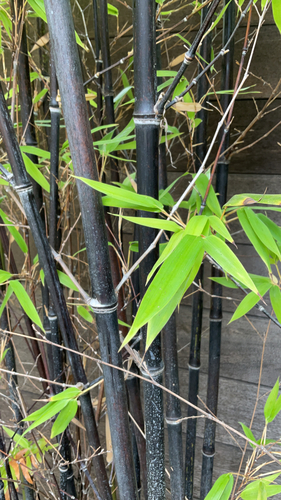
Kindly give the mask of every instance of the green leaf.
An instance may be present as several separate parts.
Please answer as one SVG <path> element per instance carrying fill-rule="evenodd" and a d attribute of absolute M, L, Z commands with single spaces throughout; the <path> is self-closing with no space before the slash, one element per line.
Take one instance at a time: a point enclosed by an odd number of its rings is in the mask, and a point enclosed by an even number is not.
<path fill-rule="evenodd" d="M 278 286 L 273 286 L 270 291 L 270 298 L 273 309 L 279 322 L 281 322 L 281 292 Z"/>
<path fill-rule="evenodd" d="M 208 193 L 207 201 L 207 205 L 210 209 L 216 215 L 220 218 L 222 214 L 222 211 L 217 197 L 214 190 L 213 186 L 210 186 L 209 195 Z M 204 174 L 201 174 L 196 181 L 196 186 L 202 198 L 204 198 L 207 188 L 209 181 L 208 177 Z"/>
<path fill-rule="evenodd" d="M 10 283 L 6 291 L 6 293 L 1 305 L 0 310 L 0 316 L 1 318 L 4 309 L 9 299 L 13 293 L 13 290 Z"/>
<path fill-rule="evenodd" d="M 188 223 L 185 229 L 185 233 L 196 236 L 200 236 L 202 234 L 205 227 L 208 222 L 208 217 L 205 215 L 199 215 L 191 218 Z"/>
<path fill-rule="evenodd" d="M 165 231 L 178 232 L 182 229 L 179 225 L 172 221 L 162 219 L 158 219 L 141 217 L 133 217 L 123 216 L 122 214 L 122 218 L 129 221 L 143 226 L 157 229 L 161 230 L 162 229 Z"/>
<path fill-rule="evenodd" d="M 246 287 L 258 294 L 258 291 L 252 280 L 247 272 L 244 267 L 235 255 L 223 241 L 215 236 L 211 235 L 204 239 L 204 247 L 206 252 L 222 267 L 224 271 L 243 283 Z"/>
<path fill-rule="evenodd" d="M 237 211 L 238 215 L 239 221 L 245 233 L 253 245 L 258 254 L 267 266 L 269 272 L 271 273 L 270 255 L 268 250 L 266 247 L 257 235 L 253 229 L 246 214 L 244 208 Z"/>
<path fill-rule="evenodd" d="M 210 32 L 212 31 L 222 18 L 225 12 L 232 0 L 230 0 L 223 8 L 219 14 L 218 15 L 214 22 L 213 22 L 211 26 L 207 31 L 205 36 Z"/>
<path fill-rule="evenodd" d="M 172 253 L 165 261 L 159 270 L 146 292 L 142 300 L 133 324 L 129 332 L 122 345 L 122 347 L 132 339 L 138 330 L 167 305 L 180 287 L 190 272 L 194 264 L 196 258 L 202 247 L 202 239 L 194 236 L 186 235 L 180 242 Z"/>
<path fill-rule="evenodd" d="M 64 286 L 68 288 L 77 292 L 79 291 L 72 281 L 70 277 L 63 272 L 58 270 L 57 272 L 58 274 L 60 283 Z"/>
<path fill-rule="evenodd" d="M 209 216 L 209 221 L 210 225 L 216 232 L 232 243 L 233 241 L 233 239 L 225 225 L 218 217 L 214 216 Z"/>
<path fill-rule="evenodd" d="M 3 220 L 4 224 L 8 225 L 7 226 L 8 231 L 9 231 L 20 248 L 24 253 L 28 253 L 28 248 L 23 238 L 15 226 L 11 225 L 12 223 L 7 217 L 5 213 L 4 213 L 2 209 L 0 209 L 0 214 Z"/>
<path fill-rule="evenodd" d="M 49 183 L 38 168 L 32 161 L 24 152 L 23 154 L 22 154 L 26 169 L 28 173 L 43 189 L 49 193 L 50 191 L 50 187 Z"/>
<path fill-rule="evenodd" d="M 281 205 L 281 195 L 276 195 L 254 194 L 239 194 L 234 196 L 223 206 L 226 207 L 243 206 L 247 206 L 255 204 L 276 205 Z"/>
<path fill-rule="evenodd" d="M 129 243 L 129 249 L 131 252 L 135 252 L 138 253 L 139 251 L 139 242 L 137 241 L 132 241 L 130 242 Z"/>
<path fill-rule="evenodd" d="M 205 500 L 228 500 L 230 496 L 233 486 L 233 482 L 234 482 L 232 474 L 228 473 L 229 474 L 224 474 L 219 477 L 208 494 L 205 498 Z"/>
<path fill-rule="evenodd" d="M 15 432 L 15 431 L 2 425 L 2 427 L 8 436 L 16 442 L 14 443 L 19 443 L 17 442 L 21 441 L 21 446 L 28 449 L 30 448 L 30 444 L 28 440 L 22 437 L 20 434 L 16 433 Z"/>
<path fill-rule="evenodd" d="M 25 146 L 21 146 L 20 148 L 23 153 L 25 153 L 37 156 L 38 157 L 43 158 L 47 160 L 50 160 L 51 156 L 50 152 L 44 150 L 37 147 L 32 146 L 28 146 L 24 145 Z"/>
<path fill-rule="evenodd" d="M 24 421 L 28 421 L 33 420 L 33 422 L 26 430 L 23 434 L 23 436 L 28 432 L 40 425 L 46 422 L 53 417 L 58 413 L 68 404 L 68 400 L 64 399 L 59 401 L 51 402 L 44 406 L 41 410 L 45 410 L 41 412 L 40 416 L 35 417 L 36 412 L 24 419 L 22 420 Z"/>
<path fill-rule="evenodd" d="M 278 29 L 281 35 L 281 15 L 280 0 L 272 0 L 272 9 L 274 20 Z"/>
<path fill-rule="evenodd" d="M 125 202 L 125 203 L 133 208 L 136 206 L 141 207 L 142 210 L 155 211 L 159 212 L 163 210 L 163 205 L 157 200 L 151 197 L 135 193 L 96 181 L 91 180 L 79 177 L 74 177 L 85 183 L 97 191 L 110 196 L 114 200 Z M 115 204 L 111 206 L 119 206 Z"/>
<path fill-rule="evenodd" d="M 263 214 L 258 214 L 258 216 L 268 228 L 270 231 L 274 239 L 280 244 L 281 244 L 281 228 L 271 220 Z"/>
<path fill-rule="evenodd" d="M 44 287 L 45 285 L 45 275 L 43 269 L 40 269 L 39 273 L 41 281 L 43 285 Z"/>
<path fill-rule="evenodd" d="M 267 423 L 268 423 L 272 422 L 281 409 L 281 396 L 277 399 L 278 394 L 279 390 L 279 377 L 276 382 L 267 399 L 264 409 L 264 416 Z"/>
<path fill-rule="evenodd" d="M 33 303 L 23 286 L 19 281 L 15 280 L 10 282 L 10 285 L 17 298 L 23 309 L 29 318 L 38 326 L 44 331 L 44 329 L 39 316 Z"/>
<path fill-rule="evenodd" d="M 70 399 L 78 397 L 81 392 L 81 390 L 76 387 L 70 387 L 66 389 L 51 397 L 50 400 L 51 402 L 58 401 L 65 399 L 71 400 Z"/>
<path fill-rule="evenodd" d="M 122 80 L 124 88 L 126 88 L 130 87 L 130 84 L 126 74 L 124 71 L 120 70 Z M 129 99 L 134 99 L 134 97 L 133 93 L 131 89 L 129 89 L 128 92 Z"/>
<path fill-rule="evenodd" d="M 78 404 L 76 400 L 73 400 L 68 402 L 68 403 L 62 410 L 58 416 L 54 424 L 53 425 L 51 432 L 51 439 L 59 434 L 63 433 L 71 421 L 75 416 L 76 412 L 77 412 Z"/>
<path fill-rule="evenodd" d="M 118 9 L 114 6 L 108 3 L 107 6 L 107 8 L 108 14 L 113 16 L 118 17 L 119 13 Z"/>
<path fill-rule="evenodd" d="M 230 323 L 238 319 L 246 314 L 259 302 L 260 298 L 253 292 L 249 292 L 251 293 L 247 294 L 238 306 L 230 321 L 228 322 Z M 257 288 L 261 296 L 265 295 L 267 292 L 272 286 L 272 282 L 269 280 L 266 281 L 259 286 L 257 286 Z"/>
<path fill-rule="evenodd" d="M 1 284 L 9 280 L 13 275 L 10 273 L 6 271 L 2 270 L 0 270 L 0 284 Z"/>
<path fill-rule="evenodd" d="M 81 306 L 77 306 L 77 311 L 80 316 L 82 316 L 82 318 L 90 323 L 94 322 L 93 321 L 93 318 L 91 314 L 85 307 Z"/>
<path fill-rule="evenodd" d="M 173 313 L 175 309 L 180 302 L 185 292 L 189 287 L 193 281 L 201 265 L 204 253 L 203 248 L 198 254 L 195 260 L 194 265 L 188 277 L 180 287 L 168 304 L 148 322 L 146 344 L 145 348 L 147 350 L 153 341 L 168 321 Z"/>
<path fill-rule="evenodd" d="M 244 433 L 248 439 L 249 439 L 257 443 L 257 442 L 251 430 L 246 425 L 241 422 L 239 422 L 243 429 Z M 249 443 L 252 448 L 255 448 L 255 446 L 251 443 Z"/>
<path fill-rule="evenodd" d="M 270 231 L 267 226 L 262 221 L 250 208 L 249 208 L 244 209 L 244 210 L 253 229 L 258 237 L 262 236 L 262 240 L 264 244 L 273 254 L 277 255 L 279 259 L 281 259 L 281 255 L 279 250 L 272 236 Z"/>
<path fill-rule="evenodd" d="M 236 284 L 232 282 L 230 278 L 224 277 L 209 277 L 209 279 L 222 285 L 223 286 L 228 287 L 226 288 L 236 289 L 238 288 Z"/>
<path fill-rule="evenodd" d="M 257 480 L 257 481 L 252 482 L 246 486 L 246 487 L 240 495 L 243 500 L 267 500 L 267 494 L 266 489 L 267 489 L 264 483 L 265 482 L 261 480 Z"/>
<path fill-rule="evenodd" d="M 34 98 L 33 100 L 33 104 L 34 104 L 38 102 L 45 96 L 48 91 L 48 89 L 47 88 L 43 88 Z"/>
<path fill-rule="evenodd" d="M 185 235 L 185 231 L 183 230 L 172 235 L 167 245 L 161 254 L 159 258 L 153 267 L 149 274 L 147 278 L 147 283 L 148 283 L 156 270 L 170 255 L 174 250 L 180 242 Z"/>

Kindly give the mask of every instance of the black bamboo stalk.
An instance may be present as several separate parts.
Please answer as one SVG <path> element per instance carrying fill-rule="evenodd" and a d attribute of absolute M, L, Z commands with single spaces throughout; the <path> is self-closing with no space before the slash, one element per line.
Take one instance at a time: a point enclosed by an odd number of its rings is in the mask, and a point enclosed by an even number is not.
<path fill-rule="evenodd" d="M 159 122 L 155 117 L 154 108 L 156 97 L 156 55 L 155 32 L 155 0 L 135 0 L 134 5 L 134 62 L 135 104 L 134 117 L 136 132 L 136 146 L 138 186 L 139 193 L 158 198 L 158 156 Z M 147 382 L 144 387 L 146 442 L 148 500 L 163 500 L 165 495 L 164 472 L 164 431 L 163 408 L 163 395 L 161 389 Z M 161 339 L 159 335 L 146 353 L 145 358 L 146 365 L 149 372 L 149 376 L 158 382 L 162 384 L 164 365 L 161 358 Z M 146 278 L 157 258 L 157 250 L 155 249 L 140 263 L 140 296 L 144 295 L 146 288 Z M 147 249 L 155 237 L 155 230 L 139 226 L 139 245 L 141 255 Z M 148 216 L 143 212 L 139 212 L 140 216 Z M 147 377 L 147 371 L 142 374 Z M 143 330 L 146 337 L 145 329 Z"/>
<path fill-rule="evenodd" d="M 200 362 L 200 354 L 203 308 L 203 292 L 196 290 L 194 285 L 192 309 L 192 316 L 191 337 L 189 363 L 189 394 L 188 398 L 190 402 L 197 406 L 198 397 Z M 188 405 L 188 415 L 186 437 L 185 476 L 185 494 L 188 499 L 192 500 L 193 496 L 194 470 L 195 452 L 197 419 L 197 411 Z M 204 106 L 197 115 L 202 121 L 196 129 L 195 138 L 195 143 L 199 145 L 195 149 L 195 169 L 198 171 L 205 157 L 207 149 L 207 131 L 208 113 Z M 210 59 L 211 47 L 211 37 L 209 33 L 204 39 L 201 46 L 200 53 L 204 61 L 200 60 L 199 71 L 206 66 Z M 207 93 L 209 85 L 207 75 L 200 77 L 197 88 L 197 101 L 201 103 L 201 100 Z M 196 283 L 203 284 L 204 268 L 203 262 L 196 277 Z M 202 25 L 207 13 L 206 5 L 201 12 L 201 23 Z"/>
<path fill-rule="evenodd" d="M 76 175 L 90 179 L 98 179 L 97 171 L 85 99 L 81 69 L 75 36 L 70 4 L 69 0 L 63 0 L 59 2 L 48 0 L 45 5 L 51 40 L 55 56 L 55 63 L 73 164 Z M 106 231 L 101 196 L 81 181 L 77 181 L 77 185 L 88 257 L 89 269 L 93 295 L 96 299 L 93 305 L 99 337 L 102 360 L 117 366 L 122 367 L 122 360 L 119 351 L 120 343 L 117 316 L 117 302 L 111 274 Z M 119 492 L 120 499 L 138 499 L 138 494 L 133 465 L 132 448 L 130 439 L 127 404 L 123 373 L 108 367 L 104 367 L 105 389 Z M 74 75 L 70 80 L 69 74 Z"/>
<path fill-rule="evenodd" d="M 217 411 L 219 382 L 220 356 L 222 313 L 222 286 L 212 281 L 211 290 L 210 329 L 209 356 L 208 385 L 207 394 L 207 407 L 212 414 L 216 415 Z M 200 496 L 201 500 L 205 498 L 212 486 L 212 476 L 215 451 L 215 440 L 216 426 L 213 421 L 206 420 L 203 447 L 203 454 L 201 484 L 201 489 Z M 217 167 L 216 184 L 216 192 L 219 193 L 218 197 L 221 207 L 226 201 L 228 173 L 228 162 L 224 154 L 229 145 L 229 132 L 224 138 L 220 159 Z M 221 86 L 223 90 L 231 90 L 233 86 L 234 41 L 232 38 L 229 50 L 223 58 Z M 231 2 L 224 16 L 223 39 L 223 45 L 228 40 L 234 28 L 235 16 L 235 5 Z M 221 103 L 224 112 L 227 108 L 232 96 L 226 94 L 222 96 Z M 221 276 L 221 273 L 213 267 L 212 272 L 212 276 Z"/>
<path fill-rule="evenodd" d="M 183 463 L 182 430 L 181 416 L 182 418 L 180 400 L 176 398 L 167 392 L 166 397 L 166 420 L 168 432 L 169 455 L 170 469 L 170 478 L 171 498 L 180 500 L 184 500 Z M 177 340 L 176 317 L 174 312 L 167 323 L 162 330 L 163 340 L 163 354 L 165 369 L 165 387 L 174 393 L 179 394 L 179 380 L 178 363 Z M 168 183 L 167 176 L 166 153 L 166 144 L 164 143 L 159 145 L 158 173 L 159 191 L 167 188 Z M 161 47 L 158 43 L 156 47 L 157 63 L 157 68 L 161 70 Z M 164 244 L 166 240 L 163 234 L 159 242 Z M 159 86 L 162 82 L 162 78 L 158 76 L 157 81 Z M 161 28 L 161 23 L 159 19 L 157 23 Z"/>
<path fill-rule="evenodd" d="M 108 15 L 107 4 L 107 0 L 97 0 L 98 12 L 98 18 L 100 30 L 101 54 L 102 52 L 103 65 L 104 69 L 110 68 L 111 64 L 109 41 Z M 112 73 L 110 69 L 104 73 L 104 86 L 103 91 L 105 106 L 106 119 L 108 124 L 115 124 L 114 101 L 113 103 L 114 94 L 112 82 Z M 119 181 L 118 163 L 117 159 L 110 157 L 111 175 L 111 181 Z M 118 156 L 113 151 L 112 156 Z"/>
<path fill-rule="evenodd" d="M 98 19 L 98 9 L 97 0 L 93 0 L 94 25 L 95 40 L 95 44 L 96 60 L 95 59 L 96 66 L 95 70 L 98 75 L 102 69 L 102 62 L 103 64 L 102 58 L 100 36 L 99 24 Z M 98 124 L 101 125 L 102 121 L 102 74 L 96 79 L 97 89 L 97 98 L 96 102 L 97 104 L 97 108 Z"/>
<path fill-rule="evenodd" d="M 0 434 L 0 456 L 4 462 L 4 464 L 8 480 L 9 491 L 11 499 L 14 500 L 18 500 L 18 495 L 15 487 L 15 483 L 13 479 L 10 467 L 9 462 L 7 459 L 6 451 L 5 448 L 5 444 L 1 432 Z"/>
<path fill-rule="evenodd" d="M 22 202 L 38 253 L 40 261 L 42 263 L 46 281 L 52 297 L 62 336 L 65 346 L 78 352 L 77 343 L 61 286 L 58 277 L 55 263 L 52 256 L 50 247 L 46 237 L 45 230 L 35 200 L 30 182 L 28 178 L 20 151 L 4 98 L 2 87 L 0 85 L 0 129 L 12 169 L 14 176 L 14 184 Z M 95 421 L 93 409 L 90 397 L 88 393 L 80 397 L 80 399 L 89 445 L 94 450 L 100 450 L 100 443 Z M 93 456 L 93 461 L 97 478 L 98 488 L 104 499 L 111 500 L 111 494 L 107 478 L 106 471 L 103 459 L 101 455 Z M 69 352 L 69 358 L 74 378 L 76 383 L 80 382 L 86 385 L 87 380 L 80 356 L 74 354 Z"/>

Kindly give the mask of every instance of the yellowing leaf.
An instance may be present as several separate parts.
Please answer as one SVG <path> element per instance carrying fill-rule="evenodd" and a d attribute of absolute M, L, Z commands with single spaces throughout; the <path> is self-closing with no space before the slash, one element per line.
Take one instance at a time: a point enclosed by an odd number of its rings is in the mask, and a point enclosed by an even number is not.
<path fill-rule="evenodd" d="M 182 111 L 195 112 L 195 113 L 201 110 L 202 108 L 201 104 L 199 103 L 194 102 L 192 103 L 184 102 L 178 101 L 180 102 L 176 102 L 172 107 L 177 111 Z"/>
<path fill-rule="evenodd" d="M 42 37 L 37 40 L 30 51 L 30 53 L 34 52 L 36 50 L 41 47 L 45 46 L 49 41 L 49 32 L 42 36 Z"/>

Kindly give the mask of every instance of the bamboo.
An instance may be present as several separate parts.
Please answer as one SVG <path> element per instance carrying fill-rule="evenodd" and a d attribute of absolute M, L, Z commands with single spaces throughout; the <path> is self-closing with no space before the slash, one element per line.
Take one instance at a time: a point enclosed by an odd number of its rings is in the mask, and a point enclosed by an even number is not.
<path fill-rule="evenodd" d="M 171 498 L 180 500 L 184 500 L 183 463 L 183 459 L 181 410 L 180 401 L 167 392 L 166 397 L 166 420 L 168 432 L 168 436 L 170 472 L 170 480 Z M 177 342 L 176 317 L 174 312 L 162 330 L 163 342 L 163 354 L 165 369 L 165 387 L 176 394 L 179 394 L 179 378 L 178 365 Z M 167 189 L 168 184 L 167 176 L 166 153 L 166 144 L 164 143 L 159 145 L 158 175 L 159 187 L 159 191 Z M 157 68 L 161 70 L 161 47 L 158 43 L 156 47 L 157 63 Z M 159 243 L 165 243 L 166 239 L 163 234 Z M 162 78 L 158 76 L 157 81 L 159 86 L 162 82 Z M 158 24 L 161 29 L 161 22 L 158 18 Z"/>
<path fill-rule="evenodd" d="M 98 176 L 84 93 L 81 69 L 75 36 L 70 4 L 68 0 L 62 0 L 58 3 L 54 0 L 47 0 L 45 6 L 50 33 L 51 42 L 54 50 L 56 70 L 74 169 L 76 175 L 97 180 Z M 88 258 L 90 278 L 96 305 L 92 308 L 96 314 L 96 322 L 99 335 L 101 356 L 102 360 L 114 365 L 122 367 L 122 360 L 119 351 L 120 343 L 116 309 L 117 305 L 111 274 L 106 231 L 101 196 L 81 181 L 77 181 L 77 185 Z M 123 373 L 108 366 L 104 366 L 105 389 L 119 492 L 120 499 L 137 499 L 138 495 L 133 465 L 132 450 L 129 431 L 128 413 Z M 74 75 L 70 80 L 69 74 Z"/>
<path fill-rule="evenodd" d="M 57 274 L 56 268 L 46 236 L 42 220 L 40 216 L 26 171 L 5 101 L 2 86 L 0 86 L 0 129 L 12 169 L 14 176 L 14 183 L 21 200 L 34 239 L 35 245 L 38 251 L 39 258 L 42 263 L 46 281 L 52 297 L 61 332 L 65 346 L 76 352 L 78 349 L 75 336 L 68 312 L 62 289 Z M 98 450 L 100 446 L 90 395 L 87 392 L 80 400 L 89 444 L 94 450 Z M 99 491 L 104 496 L 104 500 L 110 500 L 111 496 L 104 463 L 103 459 L 101 455 L 93 457 Z M 74 377 L 76 383 L 81 382 L 86 386 L 87 380 L 80 356 L 76 355 L 69 351 L 69 359 Z"/>
<path fill-rule="evenodd" d="M 138 192 L 158 199 L 158 157 L 159 121 L 155 118 L 154 107 L 156 96 L 156 55 L 155 32 L 155 0 L 135 0 L 134 5 L 134 64 L 135 104 L 134 117 L 136 133 L 136 148 Z M 164 432 L 163 409 L 163 395 L 161 389 L 147 382 L 144 386 L 146 442 L 148 500 L 163 500 L 165 495 L 164 470 Z M 164 367 L 161 357 L 161 339 L 159 335 L 145 354 L 145 362 L 151 378 L 161 384 Z M 155 248 L 140 264 L 140 296 L 143 297 L 146 289 L 146 278 L 157 258 L 157 252 Z M 147 249 L 155 237 L 155 230 L 139 226 L 139 247 L 141 255 Z M 148 214 L 140 211 L 138 215 L 147 217 Z M 148 377 L 147 372 L 143 371 L 143 376 Z M 145 337 L 145 329 L 143 331 Z"/>
<path fill-rule="evenodd" d="M 6 476 L 8 479 L 8 483 L 10 498 L 13 500 L 19 500 L 17 492 L 15 487 L 15 483 L 13 479 L 10 467 L 9 462 L 10 461 L 6 460 L 5 445 L 4 441 L 2 437 L 2 434 L 0 432 L 0 456 L 4 462 L 4 464 L 6 472 Z"/>
<path fill-rule="evenodd" d="M 98 23 L 98 11 L 97 0 L 93 0 L 94 25 L 95 41 L 95 47 L 96 57 L 95 61 L 96 65 L 95 70 L 98 75 L 102 69 L 101 48 L 100 37 L 100 33 Z M 96 99 L 97 107 L 98 125 L 101 125 L 102 121 L 102 77 L 101 75 L 96 79 L 97 89 L 97 101 Z"/>
<path fill-rule="evenodd" d="M 207 401 L 207 406 L 209 410 L 213 415 L 217 415 L 220 361 L 221 330 L 222 320 L 222 287 L 218 283 L 212 282 L 211 287 L 211 294 L 210 325 L 209 362 L 208 378 Z M 206 420 L 203 447 L 203 455 L 200 498 L 203 500 L 212 487 L 212 480 L 213 464 L 215 452 L 215 443 L 216 423 Z M 216 192 L 219 193 L 218 198 L 221 206 L 226 202 L 228 170 L 228 162 L 225 157 L 224 153 L 229 145 L 229 134 L 223 135 L 224 141 L 222 146 L 220 159 L 217 167 L 216 186 Z M 229 50 L 223 58 L 221 86 L 223 90 L 229 90 L 233 88 L 234 39 L 233 37 L 229 46 Z M 223 39 L 223 44 L 225 44 L 234 30 L 235 14 L 235 4 L 231 2 L 224 16 Z M 231 95 L 222 95 L 221 104 L 224 113 L 227 108 L 231 99 Z M 221 276 L 221 273 L 213 267 L 212 272 L 212 276 Z"/>
<path fill-rule="evenodd" d="M 189 368 L 189 393 L 188 398 L 190 402 L 197 406 L 198 400 L 199 379 L 200 365 L 200 354 L 203 306 L 203 293 L 194 286 L 193 291 L 192 314 L 191 339 L 190 345 Z M 188 405 L 186 440 L 185 469 L 185 494 L 188 499 L 192 500 L 193 496 L 195 451 L 197 420 L 197 411 L 192 407 Z M 196 116 L 202 120 L 195 132 L 195 143 L 199 145 L 195 149 L 195 170 L 198 171 L 205 157 L 207 149 L 207 129 L 208 113 L 203 104 L 203 107 Z M 203 40 L 200 51 L 201 58 L 198 70 L 206 67 L 210 59 L 211 45 L 211 38 L 209 34 Z M 197 101 L 201 103 L 201 100 L 207 93 L 209 85 L 207 75 L 200 77 L 197 88 Z M 204 268 L 203 262 L 194 281 L 203 285 Z M 201 19 L 202 25 L 207 13 L 207 6 L 202 8 Z"/>

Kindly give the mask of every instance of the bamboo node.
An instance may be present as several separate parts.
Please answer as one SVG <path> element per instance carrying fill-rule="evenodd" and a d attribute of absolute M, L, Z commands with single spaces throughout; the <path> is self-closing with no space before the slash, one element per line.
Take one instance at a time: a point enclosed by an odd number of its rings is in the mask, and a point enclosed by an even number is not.
<path fill-rule="evenodd" d="M 215 452 L 214 452 L 211 454 L 207 453 L 202 450 L 202 455 L 208 458 L 213 458 L 215 456 Z"/>
<path fill-rule="evenodd" d="M 23 194 L 24 193 L 32 192 L 33 189 L 31 184 L 24 184 L 22 185 L 15 185 L 14 188 L 19 195 Z"/>
<path fill-rule="evenodd" d="M 167 424 L 170 425 L 180 425 L 181 423 L 181 418 L 171 417 L 166 417 L 165 419 Z"/>
<path fill-rule="evenodd" d="M 87 303 L 92 309 L 95 314 L 105 314 L 113 312 L 117 310 L 117 299 L 114 303 L 110 304 L 102 304 L 97 300 L 93 298 L 90 298 L 87 302 Z"/>
<path fill-rule="evenodd" d="M 145 367 L 140 367 L 141 372 L 144 377 L 149 379 L 154 378 L 160 375 L 164 372 L 164 363 L 161 361 L 160 367 L 155 368 L 157 369 Z"/>

